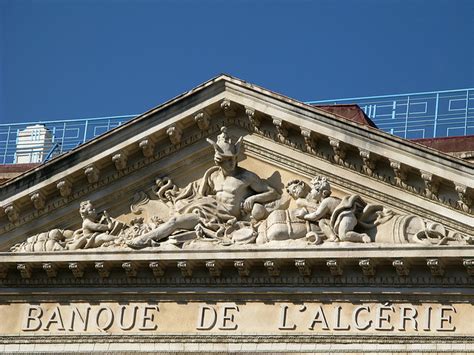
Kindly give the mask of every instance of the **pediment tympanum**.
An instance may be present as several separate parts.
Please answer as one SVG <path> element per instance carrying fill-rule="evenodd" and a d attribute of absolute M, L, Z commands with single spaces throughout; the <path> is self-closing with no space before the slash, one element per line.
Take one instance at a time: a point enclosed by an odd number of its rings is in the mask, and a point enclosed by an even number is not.
<path fill-rule="evenodd" d="M 472 164 L 227 76 L 220 76 L 3 185 L 0 192 L 0 344 L 13 344 L 18 351 L 66 351 L 68 345 L 95 345 L 83 351 L 170 351 L 223 351 L 266 350 L 326 352 L 329 348 L 339 352 L 355 351 L 438 351 L 442 345 L 468 352 L 474 350 L 472 320 L 472 276 L 474 272 L 473 168 Z"/>
<path fill-rule="evenodd" d="M 339 244 L 402 245 L 416 244 L 431 247 L 442 245 L 472 245 L 473 241 L 472 164 L 419 146 L 370 127 L 363 126 L 231 78 L 223 76 L 211 81 L 192 91 L 137 118 L 117 129 L 6 184 L 2 189 L 3 206 L 0 225 L 0 244 L 5 252 L 40 252 L 95 249 L 106 250 L 156 248 L 230 248 L 234 247 L 265 248 L 271 245 L 317 247 L 322 244 L 335 246 Z"/>
<path fill-rule="evenodd" d="M 254 171 L 238 166 L 243 137 L 233 141 L 227 127 L 222 126 L 216 140 L 205 138 L 213 148 L 214 165 L 204 171 L 200 178 L 178 187 L 169 176 L 160 176 L 146 189 L 134 193 L 128 212 L 114 219 L 105 211 L 99 216 L 91 199 L 80 202 L 78 212 L 82 219 L 81 228 L 71 229 L 55 228 L 29 236 L 26 240 L 11 247 L 12 252 L 42 252 L 92 249 L 99 248 L 109 250 L 126 248 L 141 249 L 148 247 L 163 248 L 167 250 L 175 248 L 228 248 L 233 246 L 264 247 L 278 241 L 280 246 L 316 246 L 324 243 L 405 244 L 417 244 L 429 246 L 444 245 L 474 245 L 473 236 L 453 229 L 418 215 L 398 212 L 383 204 L 369 202 L 357 194 L 339 193 L 340 197 L 335 196 L 327 176 L 316 175 L 308 182 L 294 174 L 292 179 L 284 182 L 278 168 L 253 161 Z M 268 180 L 258 175 L 258 171 L 273 172 Z M 119 159 L 115 154 L 113 161 L 116 166 Z"/>

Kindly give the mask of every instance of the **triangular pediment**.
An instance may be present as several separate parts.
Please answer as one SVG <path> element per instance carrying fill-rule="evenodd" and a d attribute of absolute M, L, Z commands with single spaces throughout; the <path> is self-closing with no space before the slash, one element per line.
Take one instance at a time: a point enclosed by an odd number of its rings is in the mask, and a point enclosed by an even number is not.
<path fill-rule="evenodd" d="M 291 180 L 300 179 L 310 186 L 312 178 L 319 176 L 326 178 L 332 188 L 332 196 L 343 200 L 358 194 L 364 205 L 382 206 L 376 211 L 395 215 L 405 227 L 397 226 L 395 222 L 386 231 L 392 235 L 378 241 L 389 242 L 422 233 L 433 243 L 470 245 L 473 234 L 473 164 L 391 135 L 369 126 L 350 121 L 342 117 L 223 74 L 141 115 L 121 126 L 4 184 L 1 189 L 0 230 L 0 250 L 5 251 L 30 237 L 57 229 L 75 231 L 81 228 L 82 219 L 78 212 L 81 201 L 91 200 L 98 211 L 107 210 L 109 215 L 131 228 L 138 218 L 143 217 L 149 229 L 159 224 L 158 219 L 166 221 L 170 214 L 179 212 L 160 189 L 169 181 L 177 196 L 194 184 L 197 192 L 206 174 L 214 165 L 214 150 L 206 139 L 217 140 L 224 125 L 233 143 L 242 136 L 243 151 L 239 156 L 239 166 L 256 175 L 278 193 L 278 202 L 265 200 L 262 204 L 274 202 L 282 210 L 297 210 L 297 201 L 289 196 L 285 187 Z M 372 242 L 376 242 L 376 232 L 371 233 Z M 318 225 L 318 220 L 307 223 Z M 400 244 L 413 242 L 406 239 Z"/>

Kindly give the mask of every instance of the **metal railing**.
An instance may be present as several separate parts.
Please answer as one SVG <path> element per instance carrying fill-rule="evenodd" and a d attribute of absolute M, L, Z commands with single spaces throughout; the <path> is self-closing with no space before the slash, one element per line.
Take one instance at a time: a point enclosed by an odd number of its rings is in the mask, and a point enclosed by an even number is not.
<path fill-rule="evenodd" d="M 27 154 L 21 147 L 19 152 L 17 149 L 18 133 L 23 130 L 28 126 L 39 124 L 44 125 L 52 134 L 51 148 L 43 154 L 41 161 L 44 161 L 52 156 L 66 152 L 87 141 L 118 126 L 137 115 L 124 115 L 118 116 L 92 118 L 67 120 L 47 121 L 0 124 L 0 164 L 12 164 L 17 162 L 16 154 Z M 36 146 L 29 144 L 28 148 L 33 154 L 41 150 L 45 146 L 41 145 Z"/>
<path fill-rule="evenodd" d="M 474 134 L 474 88 L 465 89 L 378 96 L 349 98 L 329 100 L 309 101 L 308 104 L 346 104 L 353 103 L 358 104 L 380 129 L 407 139 L 425 138 Z M 18 132 L 25 129 L 28 125 L 42 124 L 51 132 L 53 137 L 51 146 L 46 153 L 42 155 L 41 161 L 44 161 L 55 155 L 68 151 L 85 142 L 127 121 L 137 115 L 124 115 L 118 116 L 65 120 L 0 124 L 0 164 L 12 164 L 16 162 Z M 29 146 L 32 152 L 36 152 L 44 146 Z"/>
<path fill-rule="evenodd" d="M 346 104 L 353 103 L 358 104 L 380 129 L 401 137 L 410 139 L 470 135 L 474 134 L 474 88 L 464 89 L 379 96 L 349 98 L 329 100 L 310 101 L 309 104 Z"/>

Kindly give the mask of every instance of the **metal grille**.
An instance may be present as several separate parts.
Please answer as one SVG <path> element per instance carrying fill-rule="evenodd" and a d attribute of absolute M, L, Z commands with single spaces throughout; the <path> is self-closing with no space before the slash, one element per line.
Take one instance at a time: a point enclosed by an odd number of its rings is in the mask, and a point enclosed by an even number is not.
<path fill-rule="evenodd" d="M 474 135 L 474 88 L 465 89 L 380 96 L 349 98 L 328 100 L 310 101 L 305 103 L 312 104 L 346 104 L 353 103 L 359 105 L 380 129 L 407 139 L 470 135 Z M 45 161 L 54 155 L 66 152 L 111 129 L 118 126 L 137 115 L 118 116 L 65 120 L 0 124 L 0 164 L 11 164 L 16 162 L 15 158 L 18 132 L 30 125 L 43 124 L 53 135 L 52 148 L 45 156 Z M 29 145 L 29 149 L 34 152 L 43 147 L 36 147 Z"/>
<path fill-rule="evenodd" d="M 474 135 L 474 88 L 466 89 L 393 95 L 378 96 L 338 99 L 332 100 L 310 101 L 309 104 L 346 104 L 353 103 L 358 104 L 380 129 L 407 139 L 470 135 Z"/>
<path fill-rule="evenodd" d="M 44 155 L 48 158 L 54 155 L 66 152 L 87 141 L 104 133 L 113 128 L 118 126 L 137 115 L 125 115 L 123 116 L 118 116 L 69 120 L 46 121 L 19 123 L 0 124 L 0 164 L 14 164 L 16 160 L 18 132 L 29 126 L 37 124 L 41 124 L 51 131 L 53 138 L 51 151 Z M 34 152 L 43 148 L 40 146 L 28 145 L 28 149 Z"/>

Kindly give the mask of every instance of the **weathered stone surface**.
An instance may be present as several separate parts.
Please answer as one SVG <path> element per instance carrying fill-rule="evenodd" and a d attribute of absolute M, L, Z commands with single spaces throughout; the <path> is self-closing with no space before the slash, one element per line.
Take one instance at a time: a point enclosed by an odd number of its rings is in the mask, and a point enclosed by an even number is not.
<path fill-rule="evenodd" d="M 199 351 L 368 352 L 473 352 L 473 311 L 473 165 L 352 122 L 223 75 L 69 154 L 46 163 L 43 174 L 28 173 L 5 185 L 0 194 L 0 352 L 80 351 L 142 351 L 146 347 L 157 352 Z"/>

